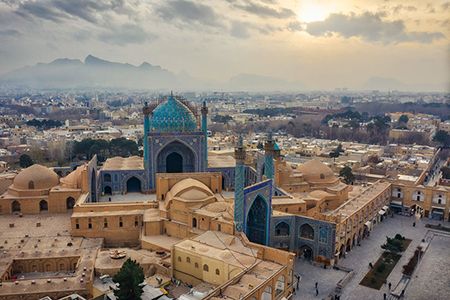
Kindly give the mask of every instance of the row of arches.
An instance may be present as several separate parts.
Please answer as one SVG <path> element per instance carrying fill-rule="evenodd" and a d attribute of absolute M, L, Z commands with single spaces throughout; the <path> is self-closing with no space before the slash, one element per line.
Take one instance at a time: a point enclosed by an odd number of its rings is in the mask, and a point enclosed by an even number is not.
<path fill-rule="evenodd" d="M 16 200 L 11 203 L 11 211 L 14 213 L 20 213 L 21 211 L 21 202 L 17 200 Z M 41 200 L 39 203 L 39 212 L 43 212 L 48 211 L 48 201 L 45 200 Z M 66 209 L 69 210 L 73 209 L 73 208 L 75 205 L 75 199 L 72 197 L 68 197 L 66 200 Z"/>
<path fill-rule="evenodd" d="M 275 285 L 275 299 L 281 294 L 284 292 L 285 288 L 285 282 L 286 280 L 284 275 L 280 275 L 277 280 L 276 284 Z M 272 300 L 273 294 L 273 289 L 271 285 L 267 285 L 264 290 L 261 296 L 261 300 Z M 252 300 L 257 300 L 256 296 L 249 299 Z"/>
<path fill-rule="evenodd" d="M 440 193 L 434 193 L 433 195 L 432 202 L 435 204 L 445 205 L 446 203 L 446 197 L 444 194 Z M 411 200 L 413 201 L 424 202 L 425 198 L 425 194 L 423 191 L 419 190 L 414 190 L 416 191 L 413 191 Z M 404 193 L 403 189 L 402 189 L 398 187 L 394 188 L 392 193 L 392 197 L 399 199 L 404 199 Z"/>
<path fill-rule="evenodd" d="M 129 193 L 141 193 L 142 191 L 142 186 L 141 179 L 140 181 L 137 177 L 133 176 L 134 177 L 129 178 L 126 183 L 126 192 Z M 107 185 L 106 184 L 103 191 L 104 195 L 112 195 L 112 193 L 113 191 L 111 186 Z M 108 175 L 109 175 L 109 181 L 111 175 L 105 173 L 104 178 Z"/>
<path fill-rule="evenodd" d="M 308 224 L 304 224 L 299 227 L 298 235 L 299 237 L 314 240 L 314 229 Z M 275 227 L 275 236 L 290 236 L 290 226 L 287 222 L 283 221 L 280 221 Z"/>

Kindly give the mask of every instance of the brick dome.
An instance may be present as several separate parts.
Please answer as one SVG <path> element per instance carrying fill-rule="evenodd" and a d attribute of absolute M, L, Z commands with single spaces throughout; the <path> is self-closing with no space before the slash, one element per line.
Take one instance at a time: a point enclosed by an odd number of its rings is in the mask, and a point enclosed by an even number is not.
<path fill-rule="evenodd" d="M 20 190 L 39 189 L 46 189 L 51 188 L 59 184 L 59 176 L 53 171 L 41 165 L 36 164 L 27 168 L 19 173 L 15 178 L 13 182 L 13 187 Z"/>
<path fill-rule="evenodd" d="M 302 174 L 305 181 L 310 182 L 332 182 L 336 180 L 334 173 L 330 168 L 320 161 L 314 158 L 303 164 L 296 169 Z"/>

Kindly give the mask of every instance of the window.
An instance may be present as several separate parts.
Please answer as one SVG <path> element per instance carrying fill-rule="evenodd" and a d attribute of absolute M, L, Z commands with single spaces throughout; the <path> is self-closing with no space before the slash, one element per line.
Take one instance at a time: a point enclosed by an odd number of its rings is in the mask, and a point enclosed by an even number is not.
<path fill-rule="evenodd" d="M 111 175 L 109 174 L 105 174 L 104 177 L 104 182 L 111 182 Z"/>
<path fill-rule="evenodd" d="M 137 227 L 138 225 L 138 218 L 139 217 L 135 216 L 135 225 L 133 226 Z"/>
<path fill-rule="evenodd" d="M 29 189 L 34 189 L 34 181 L 29 181 L 28 186 Z"/>
<path fill-rule="evenodd" d="M 90 219 L 89 217 L 88 222 L 88 228 L 91 229 L 92 229 L 91 217 Z"/>
<path fill-rule="evenodd" d="M 180 256 L 178 258 L 178 262 L 182 262 L 182 260 Z"/>
<path fill-rule="evenodd" d="M 79 229 L 79 219 L 74 220 L 76 221 L 76 229 Z"/>
<path fill-rule="evenodd" d="M 325 177 L 323 173 L 320 174 L 320 179 L 324 179 Z"/>
<path fill-rule="evenodd" d="M 303 224 L 300 228 L 300 234 L 299 236 L 303 238 L 310 239 L 314 240 L 314 232 L 313 228 L 309 225 L 307 224 Z"/>
<path fill-rule="evenodd" d="M 218 231 L 221 231 L 221 224 L 218 224 Z"/>
<path fill-rule="evenodd" d="M 2 212 L 2 206 L 0 204 L 0 212 Z"/>
<path fill-rule="evenodd" d="M 190 257 L 187 257 L 186 260 L 187 263 L 190 263 Z"/>
<path fill-rule="evenodd" d="M 197 261 L 195 264 L 195 268 L 198 268 L 199 267 Z"/>
<path fill-rule="evenodd" d="M 121 216 L 119 219 L 119 227 L 123 227 L 123 223 L 122 218 Z"/>
<path fill-rule="evenodd" d="M 285 212 L 288 212 L 288 208 L 285 208 Z"/>
<path fill-rule="evenodd" d="M 107 228 L 108 227 L 107 218 L 104 218 L 104 228 Z"/>
<path fill-rule="evenodd" d="M 218 269 L 216 269 L 215 272 L 216 275 L 220 275 L 220 270 Z"/>
<path fill-rule="evenodd" d="M 205 264 L 203 267 L 203 270 L 207 272 L 209 272 L 209 268 L 208 265 Z"/>
<path fill-rule="evenodd" d="M 300 208 L 299 206 L 298 211 L 301 212 L 301 207 Z"/>

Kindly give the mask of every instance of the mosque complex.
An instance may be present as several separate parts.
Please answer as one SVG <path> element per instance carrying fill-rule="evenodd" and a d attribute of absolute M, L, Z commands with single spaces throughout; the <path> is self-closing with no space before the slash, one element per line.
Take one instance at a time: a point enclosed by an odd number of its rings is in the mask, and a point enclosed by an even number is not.
<path fill-rule="evenodd" d="M 207 109 L 205 102 L 199 111 L 182 98 L 171 95 L 143 107 L 145 136 L 143 157 L 111 157 L 98 169 L 96 157 L 61 179 L 53 170 L 36 164 L 19 173 L 12 184 L 0 198 L 0 212 L 4 226 L 9 226 L 9 235 L 0 235 L 3 255 L 0 259 L 0 299 L 35 299 L 39 296 L 62 297 L 74 292 L 90 297 L 100 293 L 95 284 L 95 277 L 116 274 L 121 265 L 110 258 L 108 249 L 126 248 L 127 256 L 138 260 L 149 278 L 173 278 L 193 286 L 208 283 L 211 288 L 203 299 L 228 297 L 255 300 L 272 300 L 290 297 L 293 291 L 295 257 L 301 257 L 328 267 L 336 265 L 343 254 L 362 241 L 379 222 L 394 208 L 411 207 L 411 201 L 430 212 L 433 205 L 449 211 L 446 199 L 450 194 L 448 188 L 415 186 L 380 180 L 365 186 L 350 186 L 340 181 L 328 166 L 314 158 L 295 168 L 282 159 L 278 145 L 269 131 L 264 147 L 253 159 L 248 156 L 241 137 L 237 138 L 234 154 L 220 154 L 207 150 Z M 33 273 L 59 272 L 66 277 L 37 277 L 27 276 Z M 422 191 L 422 199 L 411 198 L 417 190 Z M 19 224 L 28 220 L 27 235 Z M 62 219 L 59 224 L 50 223 L 53 217 Z"/>

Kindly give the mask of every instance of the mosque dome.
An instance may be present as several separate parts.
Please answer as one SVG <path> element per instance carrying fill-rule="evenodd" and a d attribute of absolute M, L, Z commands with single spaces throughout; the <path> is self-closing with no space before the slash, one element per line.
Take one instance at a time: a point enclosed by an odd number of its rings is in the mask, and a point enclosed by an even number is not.
<path fill-rule="evenodd" d="M 151 118 L 150 123 L 150 130 L 153 132 L 192 132 L 196 130 L 197 126 L 197 122 L 195 117 L 191 110 L 185 105 L 178 100 L 171 96 L 168 100 L 156 107 Z"/>
<path fill-rule="evenodd" d="M 44 189 L 51 188 L 59 184 L 59 176 L 53 171 L 41 165 L 36 164 L 29 167 L 22 171 L 16 176 L 14 180 L 13 185 L 16 189 L 22 190 L 35 189 Z"/>
<path fill-rule="evenodd" d="M 297 169 L 302 174 L 305 181 L 310 182 L 332 182 L 336 180 L 334 173 L 330 168 L 320 161 L 314 158 L 305 163 L 301 164 Z"/>

